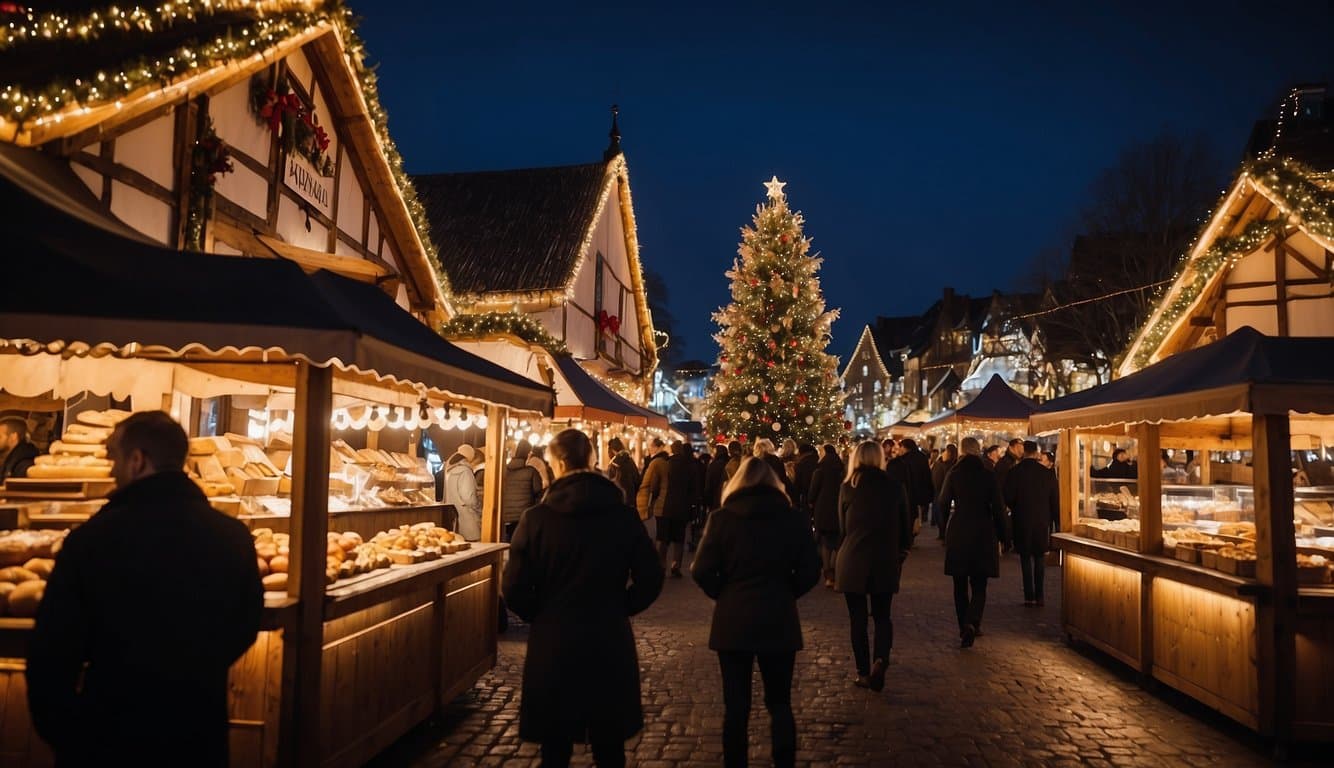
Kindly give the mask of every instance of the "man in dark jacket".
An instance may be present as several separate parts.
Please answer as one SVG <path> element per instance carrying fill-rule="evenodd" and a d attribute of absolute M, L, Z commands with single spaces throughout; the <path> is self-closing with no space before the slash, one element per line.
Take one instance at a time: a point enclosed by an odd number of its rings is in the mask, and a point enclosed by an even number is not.
<path fill-rule="evenodd" d="M 809 492 L 814 473 L 819 461 L 819 455 L 814 446 L 807 443 L 801 443 L 798 449 L 798 457 L 795 468 L 793 484 L 797 497 L 792 500 L 795 508 L 810 514 L 810 505 Z"/>
<path fill-rule="evenodd" d="M 593 451 L 588 437 L 577 430 L 564 430 L 548 446 L 555 479 L 541 503 L 525 512 L 516 531 L 502 580 L 502 592 L 512 610 L 531 625 L 523 675 L 519 730 L 521 739 L 541 742 L 543 766 L 568 766 L 574 742 L 588 740 L 598 766 L 625 765 L 624 742 L 643 728 L 638 657 L 629 617 L 647 609 L 661 593 L 664 578 L 649 537 L 614 483 L 591 470 Z"/>
<path fill-rule="evenodd" d="M 907 438 L 899 442 L 900 454 L 907 466 L 909 502 L 915 514 L 925 523 L 929 508 L 935 497 L 936 493 L 927 456 L 920 450 L 913 439 Z"/>
<path fill-rule="evenodd" d="M 931 473 L 934 491 L 937 496 L 944 487 L 946 477 L 958 459 L 958 446 L 950 442 L 945 448 L 931 468 Z M 942 509 L 937 502 L 933 513 L 938 530 L 938 538 L 943 541 L 948 522 L 948 509 Z"/>
<path fill-rule="evenodd" d="M 728 447 L 722 444 L 715 445 L 712 459 L 706 471 L 705 486 L 705 508 L 709 513 L 721 506 L 721 492 L 728 479 L 727 468 L 729 461 L 729 454 Z"/>
<path fill-rule="evenodd" d="M 839 457 L 837 449 L 833 444 L 825 444 L 822 455 L 813 474 L 808 497 L 812 507 L 814 525 L 820 548 L 825 586 L 831 590 L 834 586 L 836 556 L 840 543 L 839 494 L 845 470 L 843 462 Z"/>
<path fill-rule="evenodd" d="M 25 478 L 29 468 L 33 466 L 38 453 L 36 446 L 29 439 L 27 422 L 22 417 L 7 417 L 0 420 L 0 450 L 3 454 L 3 460 L 0 464 L 0 483 L 9 478 Z"/>
<path fill-rule="evenodd" d="M 964 438 L 961 445 L 963 454 L 947 476 L 937 501 L 943 514 L 947 514 L 945 573 L 953 577 L 955 607 L 960 630 L 961 647 L 970 647 L 979 631 L 986 598 L 987 579 L 999 577 L 999 557 L 998 544 L 1005 538 L 1004 507 L 994 474 L 983 462 L 980 445 L 976 438 Z"/>
<path fill-rule="evenodd" d="M 618 437 L 612 437 L 607 444 L 613 455 L 607 473 L 608 477 L 623 491 L 625 503 L 633 506 L 638 493 L 641 480 L 640 472 L 633 459 L 625 448 L 623 441 Z"/>
<path fill-rule="evenodd" d="M 530 452 L 530 444 L 525 441 L 519 441 L 515 448 L 513 458 L 506 464 L 501 497 L 501 516 L 503 541 L 510 541 L 513 533 L 524 511 L 533 506 L 541 499 L 544 486 L 542 475 L 535 467 L 528 463 Z"/>
<path fill-rule="evenodd" d="M 669 456 L 667 445 L 661 438 L 655 437 L 650 440 L 648 455 L 645 457 L 641 478 L 646 477 L 650 466 L 653 462 L 659 459 L 667 459 Z"/>
<path fill-rule="evenodd" d="M 691 448 L 687 443 L 677 441 L 672 444 L 672 456 L 664 462 L 667 471 L 656 474 L 666 482 L 654 490 L 655 496 L 663 500 L 656 519 L 657 544 L 660 560 L 665 568 L 669 563 L 672 578 L 681 578 L 685 532 L 695 510 L 702 501 L 702 490 L 696 462 Z M 668 562 L 669 549 L 673 558 Z"/>
<path fill-rule="evenodd" d="M 60 765 L 167 765 L 226 766 L 228 762 L 227 684 L 229 668 L 255 641 L 264 599 L 252 537 L 242 524 L 212 509 L 201 490 L 183 472 L 189 442 L 182 428 L 164 412 L 137 413 L 119 424 L 109 438 L 108 451 L 117 488 L 101 511 L 67 536 L 48 581 L 28 646 L 27 672 L 29 706 L 35 730 L 52 748 Z M 133 599 L 127 599 L 127 585 L 133 585 Z"/>
<path fill-rule="evenodd" d="M 1015 467 L 1024 457 L 1024 440 L 1020 438 L 1014 438 L 1009 441 L 1004 454 L 997 463 L 995 469 L 998 485 L 1003 491 L 1005 487 L 1006 477 L 1009 471 Z"/>
<path fill-rule="evenodd" d="M 1020 557 L 1025 605 L 1044 606 L 1044 575 L 1045 555 L 1049 547 L 1050 520 L 1059 517 L 1059 494 L 1055 473 L 1041 464 L 1038 459 L 1038 445 L 1031 440 L 1023 444 L 1025 457 L 1008 475 L 1003 492 L 1006 503 L 1011 510 L 1015 549 Z"/>
<path fill-rule="evenodd" d="M 1113 451 L 1112 460 L 1104 468 L 1091 470 L 1091 476 L 1100 478 L 1133 479 L 1137 478 L 1137 467 L 1128 460 L 1128 451 L 1123 448 L 1118 448 Z"/>

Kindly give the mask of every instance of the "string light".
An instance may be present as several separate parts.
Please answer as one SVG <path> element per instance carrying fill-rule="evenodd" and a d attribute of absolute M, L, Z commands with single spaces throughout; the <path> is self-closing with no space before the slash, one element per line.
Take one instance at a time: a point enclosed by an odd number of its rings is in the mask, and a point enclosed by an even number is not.
<path fill-rule="evenodd" d="M 484 312 L 477 314 L 460 314 L 445 323 L 441 330 L 443 337 L 452 340 L 475 340 L 501 334 L 512 335 L 524 341 L 542 347 L 553 355 L 568 354 L 568 349 L 564 342 L 550 334 L 542 323 L 532 315 L 516 312 Z"/>

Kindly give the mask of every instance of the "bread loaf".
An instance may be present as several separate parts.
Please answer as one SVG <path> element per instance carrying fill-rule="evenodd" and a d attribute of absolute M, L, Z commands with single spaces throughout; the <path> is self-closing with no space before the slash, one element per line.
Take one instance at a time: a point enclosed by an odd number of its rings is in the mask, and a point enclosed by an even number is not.
<path fill-rule="evenodd" d="M 40 479 L 101 479 L 110 477 L 112 466 L 102 466 L 56 465 L 43 464 L 30 467 L 27 473 L 27 478 Z"/>
<path fill-rule="evenodd" d="M 287 573 L 289 569 L 289 561 L 288 557 L 281 555 L 276 555 L 269 560 L 268 566 L 271 572 L 278 573 Z"/>
<path fill-rule="evenodd" d="M 262 579 L 264 589 L 268 591 L 279 591 L 286 590 L 288 582 L 288 573 L 271 573 Z"/>
<path fill-rule="evenodd" d="M 40 578 L 45 579 L 49 578 L 54 567 L 55 563 L 54 559 L 48 558 L 32 558 L 21 567 L 31 572 Z"/>
<path fill-rule="evenodd" d="M 222 451 L 226 451 L 234 449 L 231 443 L 226 437 L 210 437 L 196 437 L 190 438 L 190 444 L 189 451 L 190 455 L 212 455 Z"/>
<path fill-rule="evenodd" d="M 39 580 L 21 582 L 14 589 L 9 592 L 7 608 L 10 615 L 19 618 L 30 618 L 36 615 L 38 605 L 44 593 L 46 582 Z"/>
<path fill-rule="evenodd" d="M 50 453 L 55 454 L 74 454 L 89 455 L 101 458 L 107 457 L 107 450 L 105 445 L 100 445 L 69 443 L 59 440 L 55 440 L 50 447 Z"/>
<path fill-rule="evenodd" d="M 113 430 L 109 428 L 84 424 L 76 422 L 66 425 L 66 433 L 97 435 L 104 441 L 108 440 Z"/>
<path fill-rule="evenodd" d="M 99 434 L 77 432 L 68 429 L 63 435 L 62 440 L 67 443 L 98 445 L 102 445 L 107 442 L 107 438 Z"/>
<path fill-rule="evenodd" d="M 14 566 L 0 569 L 0 582 L 7 582 L 17 584 L 42 578 L 38 574 L 24 567 Z"/>
<path fill-rule="evenodd" d="M 7 582 L 0 582 L 0 617 L 6 616 L 8 612 L 7 608 L 8 600 L 8 595 L 15 589 L 17 585 Z"/>
<path fill-rule="evenodd" d="M 111 428 L 133 414 L 129 411 L 111 409 L 103 411 L 92 410 L 79 413 L 76 417 L 76 421 L 83 424 L 104 428 Z"/>
<path fill-rule="evenodd" d="M 34 461 L 35 465 L 50 466 L 62 466 L 109 467 L 113 464 L 109 459 L 101 458 L 91 455 L 42 455 L 36 457 Z"/>

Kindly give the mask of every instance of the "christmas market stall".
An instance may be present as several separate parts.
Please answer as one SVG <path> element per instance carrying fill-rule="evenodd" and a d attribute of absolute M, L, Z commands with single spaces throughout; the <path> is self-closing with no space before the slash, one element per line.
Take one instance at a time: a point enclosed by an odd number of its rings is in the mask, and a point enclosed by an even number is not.
<path fill-rule="evenodd" d="M 1334 338 L 1275 338 L 1243 326 L 1221 340 L 1181 352 L 1110 383 L 1041 405 L 1030 420 L 1034 432 L 1059 434 L 1058 467 L 1064 532 L 1053 537 L 1064 552 L 1062 618 L 1066 633 L 1132 666 L 1145 676 L 1183 692 L 1284 746 L 1290 740 L 1334 740 L 1334 572 L 1334 486 L 1303 486 L 1294 459 L 1334 443 Z M 1248 465 L 1252 481 L 1228 485 L 1206 474 L 1201 485 L 1167 484 L 1159 454 L 1166 449 L 1191 449 L 1199 455 Z M 1136 480 L 1112 495 L 1091 483 L 1091 442 L 1135 440 L 1139 457 Z M 1113 506 L 1120 514 L 1102 514 Z"/>
<path fill-rule="evenodd" d="M 957 444 L 963 437 L 974 436 L 982 439 L 984 443 L 999 442 L 1028 433 L 1029 417 L 1037 406 L 1035 402 L 1013 390 L 999 374 L 993 374 L 981 391 L 968 403 L 956 409 L 947 411 L 921 425 L 919 429 L 922 434 L 935 437 L 940 446 L 948 442 Z"/>
<path fill-rule="evenodd" d="M 504 545 L 496 544 L 499 482 L 487 483 L 482 542 L 468 542 L 443 527 L 427 470 L 405 437 L 394 447 L 353 449 L 340 435 L 361 437 L 461 419 L 467 409 L 484 416 L 496 444 L 511 408 L 539 419 L 552 413 L 551 390 L 450 345 L 376 286 L 321 270 L 309 274 L 291 260 L 208 255 L 161 248 L 109 225 L 101 214 L 39 182 L 26 186 L 0 176 L 0 204 L 8 236 L 8 276 L 24 286 L 0 307 L 0 402 L 6 410 L 50 414 L 55 421 L 52 438 L 26 478 L 9 478 L 1 492 L 13 517 L 0 548 L 13 566 L 54 554 L 64 529 L 95 513 L 112 487 L 104 443 L 111 426 L 132 411 L 166 410 L 183 423 L 191 437 L 189 471 L 219 512 L 240 517 L 252 527 L 267 592 L 263 628 L 256 643 L 231 670 L 229 709 L 233 766 L 359 765 L 464 691 L 494 664 L 498 572 Z M 22 658 L 40 590 L 29 601 L 7 601 L 0 622 L 1 764 L 23 766 L 49 765 L 50 756 L 27 725 Z"/>

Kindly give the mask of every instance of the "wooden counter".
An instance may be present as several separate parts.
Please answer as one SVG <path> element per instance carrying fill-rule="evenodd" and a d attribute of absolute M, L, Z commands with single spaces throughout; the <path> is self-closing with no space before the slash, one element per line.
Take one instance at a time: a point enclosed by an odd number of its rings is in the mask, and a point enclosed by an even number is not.
<path fill-rule="evenodd" d="M 470 549 L 435 561 L 374 572 L 330 586 L 325 595 L 321 673 L 321 765 L 337 768 L 360 765 L 472 686 L 495 662 L 499 576 L 505 544 L 476 544 Z M 283 708 L 284 631 L 294 622 L 296 602 L 279 593 L 267 593 L 261 631 L 254 645 L 232 668 L 229 681 L 229 715 L 231 726 L 231 765 L 241 768 L 276 765 Z M 44 768 L 51 765 L 51 754 L 32 732 L 27 711 L 23 661 L 32 620 L 0 618 L 0 765 L 18 768 Z"/>
<path fill-rule="evenodd" d="M 332 532 L 356 531 L 369 539 L 375 532 L 423 522 L 431 522 L 439 526 L 452 529 L 455 519 L 455 513 L 452 506 L 443 504 L 374 508 L 328 512 L 328 530 Z M 290 533 L 290 515 L 241 515 L 236 518 L 253 530 L 259 528 L 270 528 L 276 533 Z"/>
<path fill-rule="evenodd" d="M 1274 674 L 1259 646 L 1262 615 L 1272 600 L 1272 590 L 1258 582 L 1165 557 L 1139 553 L 1067 534 L 1056 534 L 1052 543 L 1064 551 L 1062 620 L 1067 636 L 1093 646 L 1144 674 L 1186 694 L 1259 732 L 1265 719 L 1262 687 L 1265 676 Z M 1301 740 L 1322 741 L 1334 739 L 1334 652 L 1334 589 L 1312 588 L 1299 590 L 1293 736 Z"/>

